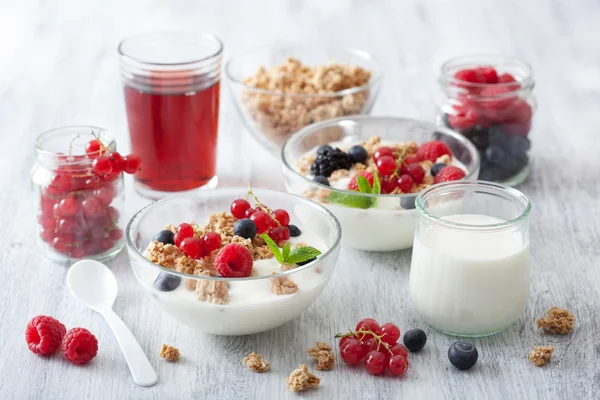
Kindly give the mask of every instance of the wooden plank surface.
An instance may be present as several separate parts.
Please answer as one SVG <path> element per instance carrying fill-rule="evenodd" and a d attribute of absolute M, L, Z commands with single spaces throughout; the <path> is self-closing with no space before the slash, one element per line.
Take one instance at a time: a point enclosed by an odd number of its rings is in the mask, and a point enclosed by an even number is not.
<path fill-rule="evenodd" d="M 430 336 L 425 351 L 411 358 L 409 371 L 404 379 L 372 377 L 363 370 L 340 365 L 331 372 L 321 372 L 321 388 L 301 395 L 308 398 L 529 399 L 591 399 L 600 397 L 600 324 L 598 317 L 600 298 L 600 184 L 600 111 L 600 49 L 599 42 L 600 3 L 590 0 L 563 2 L 556 0 L 433 1 L 175 1 L 113 0 L 77 2 L 61 1 L 0 2 L 0 32 L 3 39 L 0 54 L 0 168 L 0 252 L 1 256 L 0 325 L 4 345 L 0 361 L 0 397 L 8 399 L 117 399 L 257 398 L 268 399 L 294 398 L 284 383 L 284 377 L 300 363 L 310 362 L 304 352 L 319 339 L 333 343 L 333 335 L 354 325 L 359 318 L 368 316 L 396 322 L 403 330 L 423 326 Z M 298 319 L 276 330 L 248 337 L 216 337 L 198 333 L 167 318 L 150 303 L 135 280 L 124 252 L 109 263 L 120 284 L 115 310 L 135 333 L 161 378 L 153 388 L 136 387 L 114 338 L 102 318 L 73 300 L 65 285 L 67 266 L 47 261 L 35 247 L 29 176 L 34 159 L 33 142 L 37 134 L 50 127 L 77 123 L 101 125 L 116 135 L 123 151 L 129 148 L 115 45 L 125 36 L 143 31 L 170 28 L 208 31 L 224 39 L 226 60 L 252 44 L 300 41 L 318 46 L 326 44 L 351 45 L 369 50 L 381 60 L 386 76 L 373 115 L 395 115 L 432 119 L 437 70 L 445 59 L 464 53 L 503 53 L 524 58 L 534 66 L 539 104 L 532 141 L 533 173 L 521 188 L 531 199 L 532 296 L 524 318 L 499 335 L 474 341 L 480 352 L 480 362 L 471 372 L 459 372 L 446 361 L 447 347 L 455 340 L 426 327 L 412 309 L 406 292 L 411 251 L 379 254 L 343 249 L 333 279 L 316 303 Z M 262 151 L 243 128 L 226 89 L 222 91 L 218 172 L 223 186 L 253 185 L 283 189 L 278 161 Z M 85 326 L 98 335 L 100 354 L 89 366 L 75 367 L 56 355 L 46 360 L 31 354 L 24 344 L 23 331 L 28 319 L 39 314 L 52 314 L 70 326 Z M 534 320 L 554 305 L 569 308 L 577 317 L 576 331 L 565 337 L 544 337 L 534 330 Z M 526 356 L 533 345 L 555 343 L 556 349 L 552 362 L 543 368 L 532 367 Z M 241 358 L 252 350 L 263 353 L 273 366 L 269 374 L 252 374 L 241 365 Z M 183 354 L 182 363 L 168 364 L 157 356 L 162 342 L 178 346 Z M 134 194 L 127 179 L 127 216 L 147 202 Z"/>

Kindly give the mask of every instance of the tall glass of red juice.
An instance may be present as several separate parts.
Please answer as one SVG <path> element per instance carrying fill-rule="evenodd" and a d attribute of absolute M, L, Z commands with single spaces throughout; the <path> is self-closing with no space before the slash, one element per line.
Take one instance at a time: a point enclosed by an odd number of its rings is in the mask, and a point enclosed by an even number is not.
<path fill-rule="evenodd" d="M 124 87 L 125 100 L 132 152 L 139 155 L 142 160 L 142 169 L 135 176 L 136 190 L 144 196 L 157 199 L 177 192 L 195 189 L 203 186 L 214 187 L 216 183 L 216 157 L 221 66 L 223 46 L 220 40 L 214 36 L 204 33 L 154 32 L 129 37 L 121 42 L 118 49 L 121 61 L 121 77 Z"/>

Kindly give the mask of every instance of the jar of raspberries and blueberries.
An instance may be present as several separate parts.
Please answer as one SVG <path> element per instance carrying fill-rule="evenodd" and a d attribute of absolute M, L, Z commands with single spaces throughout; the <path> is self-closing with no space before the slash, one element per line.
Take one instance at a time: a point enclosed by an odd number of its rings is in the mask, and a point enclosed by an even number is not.
<path fill-rule="evenodd" d="M 451 59 L 442 65 L 439 81 L 441 92 L 437 100 L 437 123 L 458 131 L 472 141 L 481 154 L 481 165 L 479 179 L 498 182 L 511 186 L 517 185 L 525 180 L 529 172 L 529 159 L 528 155 L 531 145 L 529 137 L 536 101 L 533 93 L 534 83 L 531 67 L 525 62 L 515 59 L 499 56 L 466 56 Z"/>
<path fill-rule="evenodd" d="M 31 172 L 34 207 L 38 243 L 46 250 L 49 257 L 56 260 L 85 258 L 106 259 L 118 253 L 124 245 L 123 234 L 124 223 L 120 217 L 124 205 L 123 172 L 134 173 L 140 169 L 141 161 L 137 155 L 122 156 L 116 150 L 116 143 L 102 128 L 87 126 L 70 126 L 50 130 L 39 136 L 36 142 L 36 162 Z"/>

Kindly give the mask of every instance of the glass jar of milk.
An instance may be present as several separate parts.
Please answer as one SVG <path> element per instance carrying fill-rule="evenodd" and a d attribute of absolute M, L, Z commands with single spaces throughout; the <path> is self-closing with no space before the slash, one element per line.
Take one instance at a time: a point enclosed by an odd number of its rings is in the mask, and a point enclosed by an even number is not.
<path fill-rule="evenodd" d="M 414 307 L 428 324 L 439 330 L 450 334 L 464 336 L 484 336 L 499 332 L 511 325 L 524 311 L 528 305 L 530 285 L 529 216 L 531 205 L 526 196 L 517 190 L 494 183 L 481 181 L 472 182 L 456 181 L 433 186 L 421 192 L 416 201 L 419 219 L 415 235 L 409 284 L 410 296 Z"/>

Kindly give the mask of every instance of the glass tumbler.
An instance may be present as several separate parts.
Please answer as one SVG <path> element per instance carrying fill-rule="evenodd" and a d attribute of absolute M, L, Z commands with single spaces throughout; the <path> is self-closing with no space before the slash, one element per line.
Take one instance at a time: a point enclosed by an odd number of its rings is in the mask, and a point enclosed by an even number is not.
<path fill-rule="evenodd" d="M 486 336 L 502 331 L 513 323 L 524 311 L 528 303 L 530 287 L 529 216 L 531 206 L 527 197 L 515 189 L 486 181 L 455 181 L 432 186 L 424 190 L 415 200 L 419 216 L 414 242 L 409 283 L 410 298 L 414 307 L 426 322 L 436 329 L 452 335 L 467 336 Z"/>
<path fill-rule="evenodd" d="M 221 63 L 223 45 L 217 37 L 204 33 L 156 32 L 137 35 L 123 40 L 118 47 L 121 63 L 121 77 L 124 87 L 124 92 L 132 152 L 139 155 L 143 161 L 143 168 L 135 175 L 135 188 L 143 196 L 156 199 L 178 192 L 190 190 L 203 186 L 216 187 L 216 158 L 220 89 Z"/>

